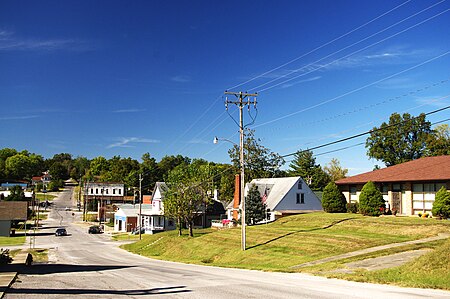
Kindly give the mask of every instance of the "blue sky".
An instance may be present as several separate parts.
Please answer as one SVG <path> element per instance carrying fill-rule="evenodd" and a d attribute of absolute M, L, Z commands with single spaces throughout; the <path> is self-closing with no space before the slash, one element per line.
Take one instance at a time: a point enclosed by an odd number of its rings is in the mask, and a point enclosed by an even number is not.
<path fill-rule="evenodd" d="M 212 141 L 215 135 L 238 142 L 237 126 L 225 110 L 224 90 L 258 92 L 258 114 L 252 127 L 263 145 L 282 155 L 309 148 L 369 130 L 387 119 L 392 112 L 418 114 L 449 105 L 450 85 L 450 11 L 449 1 L 135 1 L 0 1 L 0 146 L 24 149 L 50 157 L 57 153 L 66 152 L 91 158 L 102 155 L 108 158 L 117 155 L 139 159 L 147 151 L 158 160 L 165 155 L 179 154 L 219 162 L 229 162 L 227 151 L 232 144 L 224 142 L 214 145 Z M 371 170 L 378 161 L 367 159 L 363 137 L 314 151 L 321 166 L 336 158 L 353 174 Z M 449 118 L 450 112 L 446 110 L 428 117 L 429 121 L 436 122 Z M 237 108 L 229 106 L 229 113 L 237 119 Z M 349 149 L 324 154 L 345 147 Z M 252 107 L 250 114 L 255 117 L 256 112 Z M 245 121 L 250 122 L 250 117 L 246 112 Z"/>

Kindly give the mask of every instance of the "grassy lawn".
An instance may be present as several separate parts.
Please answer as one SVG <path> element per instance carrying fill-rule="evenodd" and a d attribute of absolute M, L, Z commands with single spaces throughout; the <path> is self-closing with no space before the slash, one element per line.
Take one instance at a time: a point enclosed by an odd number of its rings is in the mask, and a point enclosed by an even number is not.
<path fill-rule="evenodd" d="M 56 197 L 58 196 L 54 195 L 47 193 L 48 194 L 40 193 L 36 193 L 35 196 L 36 199 L 40 201 L 44 201 L 46 200 L 51 201 Z"/>
<path fill-rule="evenodd" d="M 18 236 L 16 237 L 0 237 L 0 247 L 7 246 L 13 246 L 20 245 L 24 244 L 25 240 L 25 236 Z"/>
<path fill-rule="evenodd" d="M 207 265 L 253 269 L 271 271 L 320 273 L 319 269 L 290 269 L 290 267 L 307 262 L 361 249 L 392 243 L 419 239 L 450 231 L 450 221 L 441 221 L 434 219 L 424 219 L 412 217 L 381 217 L 377 218 L 365 217 L 355 214 L 337 214 L 313 213 L 282 218 L 271 224 L 247 227 L 247 251 L 240 251 L 240 228 L 216 231 L 211 229 L 195 230 L 195 238 L 190 238 L 186 236 L 178 237 L 176 231 L 166 232 L 154 235 L 143 235 L 143 240 L 122 246 L 126 249 L 145 256 L 159 259 Z M 324 265 L 331 268 L 340 266 L 336 265 Z M 366 276 L 367 281 L 377 281 Z M 441 248 L 438 241 L 434 248 Z M 350 276 L 341 275 L 340 277 L 350 279 Z M 444 261 L 449 261 L 448 255 Z"/>

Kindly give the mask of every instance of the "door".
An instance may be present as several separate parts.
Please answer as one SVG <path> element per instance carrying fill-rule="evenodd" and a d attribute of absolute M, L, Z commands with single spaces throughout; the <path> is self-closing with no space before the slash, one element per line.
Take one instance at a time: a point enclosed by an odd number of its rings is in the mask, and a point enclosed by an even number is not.
<path fill-rule="evenodd" d="M 401 213 L 401 192 L 397 192 L 392 192 L 392 205 L 391 209 L 393 213 Z"/>

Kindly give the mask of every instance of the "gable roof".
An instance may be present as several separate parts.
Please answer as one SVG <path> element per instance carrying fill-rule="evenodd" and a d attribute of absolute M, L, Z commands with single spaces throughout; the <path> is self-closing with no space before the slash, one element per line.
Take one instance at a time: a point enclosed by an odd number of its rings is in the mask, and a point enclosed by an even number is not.
<path fill-rule="evenodd" d="M 437 181 L 450 180 L 450 156 L 436 156 L 434 157 L 426 157 L 400 164 L 377 170 L 353 176 L 336 181 L 336 184 L 340 185 L 349 184 L 361 184 L 369 181 L 376 182 L 397 182 L 430 181 Z"/>
<path fill-rule="evenodd" d="M 281 178 L 269 178 L 255 179 L 251 181 L 251 182 L 247 184 L 246 193 L 248 190 L 254 183 L 257 187 L 262 197 L 265 191 L 267 193 L 266 204 L 269 209 L 274 209 L 278 204 L 285 196 L 289 191 L 298 181 L 301 177 L 285 177 Z"/>
<path fill-rule="evenodd" d="M 0 202 L 0 220 L 26 220 L 27 218 L 27 208 L 28 206 L 26 201 L 4 201 Z"/>

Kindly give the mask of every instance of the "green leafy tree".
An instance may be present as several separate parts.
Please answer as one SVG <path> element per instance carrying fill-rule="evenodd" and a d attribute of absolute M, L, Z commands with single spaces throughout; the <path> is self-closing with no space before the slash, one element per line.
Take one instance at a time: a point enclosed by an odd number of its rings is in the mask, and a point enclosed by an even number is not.
<path fill-rule="evenodd" d="M 254 137 L 254 130 L 248 130 L 245 136 L 244 141 L 245 181 L 250 181 L 256 178 L 276 177 L 285 174 L 278 169 L 284 164 L 283 158 L 278 154 L 273 152 L 269 149 L 260 144 L 261 140 Z M 240 168 L 240 161 L 239 146 L 235 144 L 228 152 L 232 163 L 238 172 Z"/>
<path fill-rule="evenodd" d="M 441 187 L 441 189 L 436 193 L 435 200 L 433 204 L 432 211 L 433 216 L 438 217 L 442 219 L 450 218 L 450 194 L 445 187 Z"/>
<path fill-rule="evenodd" d="M 334 182 L 330 182 L 324 189 L 323 191 L 322 200 L 322 206 L 325 212 L 332 213 L 339 213 L 346 212 L 346 201 L 345 197 L 338 187 Z"/>
<path fill-rule="evenodd" d="M 42 156 L 34 154 L 30 154 L 25 151 L 24 151 L 13 156 L 8 157 L 5 162 L 5 170 L 6 174 L 9 178 L 16 179 L 23 179 L 30 180 L 32 176 L 40 174 L 42 171 L 43 160 Z"/>
<path fill-rule="evenodd" d="M 334 182 L 340 179 L 345 178 L 348 173 L 348 169 L 344 168 L 342 168 L 338 159 L 334 158 L 330 161 L 330 163 L 326 165 L 323 169 L 327 174 L 331 180 L 333 182 Z"/>
<path fill-rule="evenodd" d="M 429 156 L 450 155 L 450 130 L 448 124 L 442 124 L 437 126 L 428 137 L 427 142 L 427 146 L 426 155 Z"/>
<path fill-rule="evenodd" d="M 151 157 L 150 153 L 146 153 L 142 155 L 141 159 L 142 161 L 140 165 L 140 172 L 145 175 L 143 175 L 143 179 L 142 184 L 144 192 L 148 193 L 149 192 L 154 188 L 156 182 L 161 181 L 163 181 L 162 175 L 155 158 Z"/>
<path fill-rule="evenodd" d="M 245 205 L 246 214 L 245 212 L 246 220 L 246 224 L 251 225 L 255 224 L 265 219 L 266 209 L 266 205 L 262 202 L 261 195 L 256 185 L 252 185 L 248 192 L 248 193 L 245 199 L 246 200 Z"/>
<path fill-rule="evenodd" d="M 197 215 L 198 211 L 202 211 L 207 206 L 209 199 L 207 195 L 209 174 L 208 169 L 205 165 L 191 165 L 181 164 L 169 172 L 166 182 L 169 190 L 165 193 L 164 206 L 164 214 L 170 218 L 177 219 L 177 223 L 179 231 L 179 235 L 181 235 L 183 222 L 187 224 L 189 231 L 189 236 L 193 237 L 193 231 L 194 219 Z"/>
<path fill-rule="evenodd" d="M 66 166 L 64 166 L 62 162 L 55 162 L 50 166 L 49 170 L 49 174 L 52 176 L 52 180 L 65 180 L 69 178 L 68 174 L 68 170 Z"/>
<path fill-rule="evenodd" d="M 421 114 L 417 117 L 412 117 L 407 113 L 400 115 L 394 112 L 389 119 L 389 123 L 383 122 L 380 127 L 374 127 L 366 141 L 367 155 L 372 158 L 382 161 L 388 166 L 394 165 L 420 158 L 426 154 L 427 140 L 432 132 L 430 122 L 426 121 L 425 114 Z"/>
<path fill-rule="evenodd" d="M 85 157 L 81 156 L 77 156 L 72 162 L 72 168 L 70 174 L 71 177 L 77 179 L 84 176 L 88 173 L 90 166 L 90 160 Z"/>
<path fill-rule="evenodd" d="M 95 176 L 107 176 L 110 170 L 110 165 L 107 159 L 102 156 L 100 156 L 91 160 L 90 164 L 89 173 L 92 178 Z"/>
<path fill-rule="evenodd" d="M 6 197 L 5 200 L 10 201 L 23 201 L 25 200 L 25 196 L 24 191 L 21 186 L 15 185 L 17 186 L 13 186 L 10 190 L 10 192 L 9 196 Z"/>
<path fill-rule="evenodd" d="M 359 199 L 359 212 L 364 215 L 373 216 L 377 216 L 381 215 L 384 211 L 385 203 L 383 197 L 381 193 L 378 189 L 373 182 L 369 181 L 363 187 L 360 194 Z"/>
<path fill-rule="evenodd" d="M 159 161 L 158 166 L 159 171 L 160 169 L 160 174 L 159 174 L 163 179 L 164 180 L 166 179 L 170 171 L 174 169 L 178 166 L 182 164 L 186 165 L 190 164 L 191 160 L 187 157 L 180 155 L 175 156 L 171 155 L 172 156 L 165 156 Z"/>
<path fill-rule="evenodd" d="M 294 159 L 290 164 L 289 175 L 294 176 L 300 176 L 307 182 L 311 189 L 316 191 L 321 190 L 327 185 L 330 179 L 326 172 L 323 170 L 319 164 L 316 164 L 316 160 L 313 156 L 313 152 L 309 150 L 302 151 L 300 150 L 295 154 Z"/>

